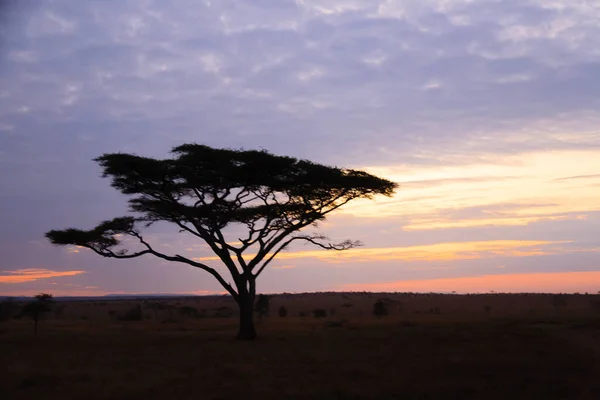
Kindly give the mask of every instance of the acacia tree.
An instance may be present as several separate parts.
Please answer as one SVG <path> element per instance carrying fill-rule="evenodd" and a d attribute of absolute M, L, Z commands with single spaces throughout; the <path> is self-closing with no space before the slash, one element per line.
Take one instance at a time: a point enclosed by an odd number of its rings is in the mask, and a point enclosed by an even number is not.
<path fill-rule="evenodd" d="M 326 237 L 319 234 L 304 234 L 299 231 L 324 219 L 326 215 L 354 199 L 370 198 L 378 194 L 391 196 L 398 185 L 392 182 L 357 170 L 332 167 L 290 157 L 274 155 L 264 150 L 247 150 L 217 149 L 197 144 L 183 144 L 172 149 L 173 158 L 157 159 L 122 153 L 105 154 L 95 159 L 103 169 L 103 177 L 111 177 L 112 187 L 131 197 L 128 203 L 133 216 L 125 216 L 102 222 L 92 230 L 69 229 L 48 231 L 45 236 L 55 245 L 75 245 L 87 248 L 104 257 L 122 259 L 134 258 L 149 254 L 165 260 L 187 264 L 205 271 L 212 275 L 238 303 L 240 313 L 239 339 L 252 339 L 256 337 L 253 315 L 257 278 L 280 251 L 296 241 L 307 242 L 328 250 L 345 250 L 361 244 L 350 240 L 331 244 Z M 206 243 L 227 269 L 233 281 L 232 285 L 212 266 L 178 254 L 167 255 L 158 251 L 142 236 L 142 228 L 162 221 L 173 223 L 182 232 L 190 234 Z M 125 236 L 139 242 L 139 250 L 129 250 L 119 246 Z M 239 233 L 241 227 L 243 235 L 230 238 L 232 230 Z"/>
<path fill-rule="evenodd" d="M 37 334 L 38 320 L 47 312 L 51 311 L 51 307 L 54 301 L 52 294 L 41 293 L 36 295 L 32 301 L 27 303 L 23 308 L 20 315 L 25 315 L 30 317 L 34 322 L 34 336 L 38 335 Z"/>

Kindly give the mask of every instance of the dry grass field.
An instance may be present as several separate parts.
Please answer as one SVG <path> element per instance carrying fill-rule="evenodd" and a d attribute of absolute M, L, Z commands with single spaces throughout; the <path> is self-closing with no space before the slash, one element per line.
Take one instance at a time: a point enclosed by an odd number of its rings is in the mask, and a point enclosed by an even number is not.
<path fill-rule="evenodd" d="M 226 297 L 58 302 L 40 324 L 37 337 L 33 337 L 33 323 L 26 319 L 0 321 L 0 399 L 29 399 L 356 399 L 600 399 L 600 295 L 425 295 L 358 293 L 321 293 L 313 294 L 276 295 L 271 300 L 270 315 L 257 322 L 259 339 L 254 342 L 234 341 L 237 323 L 234 304 Z M 384 303 L 390 315 L 378 318 L 371 315 L 377 299 Z M 314 309 L 324 310 L 325 317 L 315 318 Z M 285 318 L 277 314 L 282 305 L 288 312 Z"/>

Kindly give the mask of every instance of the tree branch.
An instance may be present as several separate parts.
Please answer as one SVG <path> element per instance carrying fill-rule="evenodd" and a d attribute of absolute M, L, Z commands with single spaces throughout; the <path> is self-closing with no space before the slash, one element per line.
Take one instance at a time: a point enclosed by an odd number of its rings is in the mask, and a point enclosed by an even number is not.
<path fill-rule="evenodd" d="M 363 245 L 360 241 L 356 241 L 346 240 L 337 244 L 325 243 L 320 242 L 317 240 L 328 240 L 327 236 L 319 235 L 311 235 L 313 236 L 304 235 L 302 236 L 295 236 L 289 239 L 282 244 L 271 254 L 269 258 L 265 260 L 261 266 L 253 276 L 256 279 L 265 268 L 275 257 L 278 253 L 284 249 L 294 241 L 299 240 L 303 240 L 318 246 L 324 249 L 329 250 L 344 251 L 352 248 L 359 247 Z"/>

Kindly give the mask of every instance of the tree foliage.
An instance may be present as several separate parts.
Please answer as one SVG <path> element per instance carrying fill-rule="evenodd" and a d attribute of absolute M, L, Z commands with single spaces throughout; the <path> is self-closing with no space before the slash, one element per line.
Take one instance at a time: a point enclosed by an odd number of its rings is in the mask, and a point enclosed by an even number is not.
<path fill-rule="evenodd" d="M 295 241 L 310 243 L 329 250 L 345 250 L 361 244 L 350 240 L 332 244 L 322 234 L 303 234 L 299 231 L 325 219 L 326 215 L 357 198 L 370 198 L 379 194 L 391 197 L 397 184 L 362 171 L 327 166 L 291 157 L 274 155 L 264 150 L 217 149 L 197 144 L 185 144 L 172 149 L 172 158 L 157 159 L 122 153 L 105 154 L 95 159 L 103 169 L 103 177 L 110 178 L 112 187 L 129 196 L 129 208 L 133 215 L 125 216 L 102 222 L 92 230 L 70 229 L 48 231 L 45 236 L 54 244 L 86 247 L 104 257 L 127 259 L 149 254 L 168 261 L 184 263 L 209 272 L 238 302 L 254 300 L 256 279 L 277 254 Z M 205 242 L 227 268 L 234 282 L 232 286 L 213 266 L 176 254 L 169 255 L 157 251 L 142 235 L 142 229 L 158 222 L 167 222 Z M 231 238 L 226 237 L 226 230 L 231 227 L 244 228 L 245 234 Z M 121 247 L 124 238 L 134 239 L 140 246 L 134 250 Z"/>

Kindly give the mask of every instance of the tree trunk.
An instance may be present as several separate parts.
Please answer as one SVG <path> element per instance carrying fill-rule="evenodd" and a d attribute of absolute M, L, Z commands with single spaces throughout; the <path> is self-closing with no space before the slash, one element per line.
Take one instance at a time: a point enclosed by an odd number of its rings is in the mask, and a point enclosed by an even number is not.
<path fill-rule="evenodd" d="M 248 295 L 244 295 L 239 297 L 238 303 L 240 315 L 240 319 L 239 330 L 237 338 L 239 340 L 253 340 L 257 337 L 254 325 L 254 302 L 252 296 Z"/>

